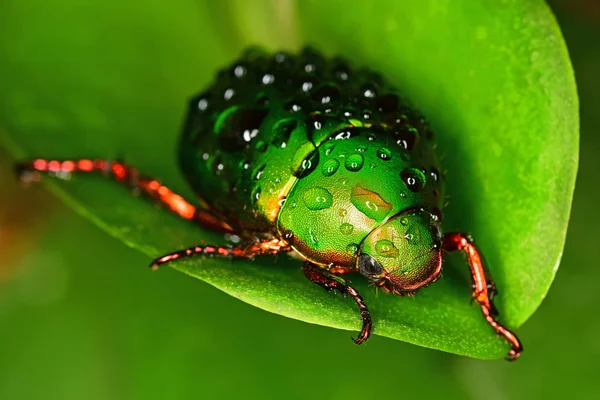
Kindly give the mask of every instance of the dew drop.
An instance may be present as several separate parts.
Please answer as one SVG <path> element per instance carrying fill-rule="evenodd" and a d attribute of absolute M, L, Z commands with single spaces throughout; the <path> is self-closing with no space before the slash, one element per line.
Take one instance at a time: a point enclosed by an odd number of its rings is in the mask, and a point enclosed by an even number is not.
<path fill-rule="evenodd" d="M 311 174 L 316 168 L 319 162 L 320 157 L 318 150 L 314 150 L 311 154 L 302 161 L 300 169 L 294 174 L 300 179 L 305 177 Z"/>
<path fill-rule="evenodd" d="M 267 85 L 272 84 L 275 80 L 275 76 L 272 74 L 268 73 L 262 76 L 262 83 L 263 85 Z"/>
<path fill-rule="evenodd" d="M 384 257 L 388 257 L 390 258 L 394 257 L 398 257 L 399 253 L 398 249 L 395 246 L 390 240 L 385 239 L 381 239 L 376 243 L 375 248 L 378 254 Z"/>
<path fill-rule="evenodd" d="M 338 215 L 343 218 L 344 217 L 346 216 L 348 212 L 347 211 L 346 209 L 339 209 L 338 211 Z"/>
<path fill-rule="evenodd" d="M 408 222 L 408 219 L 405 217 L 401 217 L 400 222 L 401 225 L 403 226 L 407 226 Z"/>
<path fill-rule="evenodd" d="M 255 180 L 259 180 L 263 173 L 266 166 L 267 165 L 263 165 L 258 171 L 255 176 Z"/>
<path fill-rule="evenodd" d="M 253 193 L 252 196 L 253 201 L 256 202 L 259 200 L 261 193 L 261 188 L 259 187 L 257 187 Z"/>
<path fill-rule="evenodd" d="M 303 200 L 306 206 L 311 210 L 320 210 L 325 209 L 331 207 L 333 200 L 331 193 L 327 189 L 320 187 L 315 187 L 307 190 L 306 191 L 303 196 Z"/>
<path fill-rule="evenodd" d="M 357 209 L 368 217 L 376 220 L 377 221 L 381 221 L 388 215 L 391 210 L 392 206 L 388 203 L 378 194 L 370 190 L 364 188 L 357 184 L 351 191 L 351 202 Z"/>
<path fill-rule="evenodd" d="M 322 171 L 323 175 L 327 177 L 331 176 L 336 173 L 339 167 L 339 162 L 337 159 L 333 158 L 328 160 L 323 164 Z"/>
<path fill-rule="evenodd" d="M 390 160 L 392 155 L 391 150 L 385 147 L 382 148 L 381 148 L 377 151 L 377 155 L 380 159 L 385 160 Z"/>
<path fill-rule="evenodd" d="M 316 89 L 312 95 L 312 99 L 316 102 L 322 104 L 328 104 L 337 101 L 340 95 L 339 89 L 332 85 L 323 85 Z"/>
<path fill-rule="evenodd" d="M 272 144 L 277 147 L 281 148 L 285 148 L 286 144 L 289 140 L 292 133 L 297 126 L 297 120 L 289 118 L 291 119 L 285 119 L 277 122 L 274 129 Z"/>
<path fill-rule="evenodd" d="M 355 172 L 359 171 L 363 166 L 364 162 L 364 157 L 360 154 L 352 154 L 346 158 L 345 165 L 345 166 L 348 171 Z"/>
<path fill-rule="evenodd" d="M 352 224 L 348 223 L 342 223 L 340 227 L 340 232 L 343 234 L 347 235 L 352 233 L 354 229 L 354 227 Z"/>
<path fill-rule="evenodd" d="M 439 173 L 437 169 L 436 168 L 432 168 L 430 174 L 430 175 L 434 182 L 437 182 L 439 178 Z"/>
<path fill-rule="evenodd" d="M 310 242 L 314 245 L 316 245 L 318 244 L 318 240 L 313 231 L 312 226 L 310 229 L 309 227 L 308 233 Z"/>
<path fill-rule="evenodd" d="M 215 124 L 215 131 L 219 137 L 219 144 L 223 150 L 236 151 L 243 149 L 259 135 L 259 130 L 262 123 L 267 114 L 267 110 L 240 108 L 234 105 L 222 113 Z"/>
<path fill-rule="evenodd" d="M 243 65 L 239 64 L 234 67 L 233 72 L 235 77 L 240 78 L 247 74 L 247 68 Z"/>
<path fill-rule="evenodd" d="M 203 112 L 204 110 L 205 112 L 208 107 L 208 101 L 206 97 L 199 99 L 197 105 L 198 109 Z"/>
<path fill-rule="evenodd" d="M 355 150 L 360 153 L 363 153 L 367 151 L 367 147 L 365 146 L 358 146 Z"/>
<path fill-rule="evenodd" d="M 358 244 L 352 243 L 351 243 L 346 246 L 346 252 L 351 255 L 355 255 L 358 252 L 359 248 Z"/>
<path fill-rule="evenodd" d="M 235 94 L 235 90 L 233 88 L 229 88 L 225 90 L 224 95 L 223 94 L 224 99 L 228 101 L 232 99 Z"/>
<path fill-rule="evenodd" d="M 401 177 L 408 189 L 414 192 L 419 192 L 425 187 L 426 183 L 426 177 L 424 173 L 416 168 L 406 168 L 400 173 Z"/>
<path fill-rule="evenodd" d="M 325 151 L 325 155 L 328 156 L 329 156 L 335 147 L 335 144 L 331 142 L 324 144 L 323 147 Z"/>
<path fill-rule="evenodd" d="M 267 143 L 266 143 L 263 141 L 259 141 L 256 143 L 256 147 L 255 147 L 257 151 L 262 153 L 262 152 L 266 151 L 267 147 Z"/>
<path fill-rule="evenodd" d="M 352 132 L 349 130 L 345 131 L 343 131 L 338 133 L 334 138 L 336 140 L 343 140 L 350 139 L 352 136 Z"/>

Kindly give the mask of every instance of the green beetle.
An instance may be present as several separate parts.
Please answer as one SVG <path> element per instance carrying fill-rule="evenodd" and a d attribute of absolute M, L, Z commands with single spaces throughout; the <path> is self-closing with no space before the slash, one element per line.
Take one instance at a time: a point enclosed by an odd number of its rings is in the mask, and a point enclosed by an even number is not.
<path fill-rule="evenodd" d="M 411 295 L 439 278 L 442 270 L 442 251 L 462 251 L 466 254 L 473 281 L 473 295 L 488 322 L 512 346 L 506 358 L 513 360 L 519 357 L 522 347 L 516 336 L 497 322 L 492 300 L 495 291 L 493 283 L 487 278 L 479 253 L 468 236 L 458 233 L 442 233 L 441 223 L 444 194 L 443 179 L 434 149 L 433 134 L 425 119 L 378 74 L 368 70 L 351 68 L 342 58 L 327 59 L 308 47 L 295 56 L 281 51 L 272 55 L 253 47 L 228 68 L 223 69 L 210 87 L 191 101 L 179 149 L 180 169 L 198 196 L 198 206 L 188 202 L 155 179 L 141 175 L 137 170 L 121 162 L 86 159 L 60 161 L 39 159 L 19 164 L 18 173 L 23 181 L 37 180 L 43 171 L 63 178 L 74 172 L 102 172 L 154 199 L 184 218 L 232 235 L 241 241 L 237 246 L 195 246 L 160 257 L 152 263 L 153 268 L 179 258 L 207 254 L 233 258 L 245 258 L 293 251 L 304 259 L 304 273 L 312 281 L 327 289 L 349 294 L 359 306 L 363 327 L 355 342 L 359 344 L 368 339 L 372 328 L 370 312 L 359 293 L 342 278 L 344 274 L 358 272 L 383 290 L 399 295 Z"/>

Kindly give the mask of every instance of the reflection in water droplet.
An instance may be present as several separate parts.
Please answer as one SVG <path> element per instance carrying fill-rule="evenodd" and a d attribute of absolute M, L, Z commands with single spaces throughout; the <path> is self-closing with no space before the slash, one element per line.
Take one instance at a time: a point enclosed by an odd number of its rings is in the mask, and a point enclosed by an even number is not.
<path fill-rule="evenodd" d="M 336 159 L 329 159 L 323 164 L 322 171 L 323 175 L 329 177 L 327 176 L 332 176 L 338 170 L 339 166 L 339 161 Z"/>
<path fill-rule="evenodd" d="M 354 227 L 352 224 L 348 223 L 343 223 L 340 227 L 340 232 L 343 234 L 350 234 L 353 232 L 354 228 Z"/>
<path fill-rule="evenodd" d="M 355 172 L 359 171 L 362 167 L 364 163 L 364 157 L 360 154 L 352 154 L 346 158 L 345 165 L 346 169 L 350 171 Z"/>
<path fill-rule="evenodd" d="M 358 245 L 354 243 L 351 243 L 346 246 L 346 251 L 348 254 L 355 255 L 358 251 L 359 247 Z"/>
<path fill-rule="evenodd" d="M 406 226 L 408 223 L 408 219 L 406 217 L 402 217 L 400 220 L 401 225 Z"/>
<path fill-rule="evenodd" d="M 320 210 L 324 209 L 329 208 L 332 204 L 333 199 L 331 193 L 327 189 L 320 187 L 316 187 L 306 190 L 303 196 L 303 200 L 308 209 L 315 210 Z"/>
<path fill-rule="evenodd" d="M 382 239 L 377 242 L 375 247 L 378 254 L 379 254 L 384 257 L 396 257 L 399 255 L 399 251 L 391 241 L 386 239 Z"/>
<path fill-rule="evenodd" d="M 365 189 L 358 185 L 352 188 L 351 197 L 351 202 L 356 208 L 368 217 L 376 220 L 377 221 L 382 221 L 389 213 L 392 207 L 391 205 L 382 199 L 380 195 L 372 191 Z"/>
<path fill-rule="evenodd" d="M 365 146 L 358 146 L 355 150 L 360 153 L 363 153 L 367 151 L 367 147 Z"/>
<path fill-rule="evenodd" d="M 325 151 L 325 155 L 328 156 L 329 156 L 335 147 L 335 144 L 331 142 L 324 144 L 323 147 Z"/>
<path fill-rule="evenodd" d="M 257 172 L 255 176 L 255 180 L 259 180 L 264 171 L 264 170 L 266 166 L 267 165 L 263 165 Z"/>
<path fill-rule="evenodd" d="M 411 224 L 413 225 L 409 225 L 405 234 L 404 237 L 409 243 L 415 245 L 419 245 L 421 241 L 421 232 L 418 224 Z"/>
<path fill-rule="evenodd" d="M 317 245 L 318 244 L 318 240 L 315 235 L 311 227 L 308 232 L 310 241 L 313 245 Z"/>
<path fill-rule="evenodd" d="M 391 150 L 385 147 L 381 148 L 377 151 L 377 153 L 378 157 L 383 160 L 390 160 L 392 155 Z"/>
<path fill-rule="evenodd" d="M 261 193 L 261 188 L 259 187 L 257 187 L 254 192 L 253 191 L 252 197 L 254 201 L 255 202 L 259 200 Z"/>
<path fill-rule="evenodd" d="M 400 173 L 401 177 L 408 189 L 414 192 L 419 192 L 425 187 L 426 183 L 426 177 L 424 173 L 418 169 L 414 168 L 406 168 Z"/>
<path fill-rule="evenodd" d="M 289 118 L 280 121 L 275 125 L 273 135 L 272 144 L 276 147 L 284 148 L 286 144 L 289 140 L 292 133 L 297 125 L 297 120 Z"/>
<path fill-rule="evenodd" d="M 316 168 L 319 162 L 320 156 L 318 150 L 315 149 L 311 154 L 302 161 L 300 169 L 294 174 L 299 178 L 303 178 L 307 176 L 313 172 Z"/>

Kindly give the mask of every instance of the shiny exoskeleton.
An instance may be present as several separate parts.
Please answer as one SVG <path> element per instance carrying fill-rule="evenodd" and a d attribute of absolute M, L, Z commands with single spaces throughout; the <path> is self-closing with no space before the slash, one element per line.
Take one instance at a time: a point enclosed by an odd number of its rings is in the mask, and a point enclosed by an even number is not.
<path fill-rule="evenodd" d="M 468 236 L 458 233 L 442 233 L 441 221 L 444 192 L 443 179 L 434 149 L 433 134 L 425 119 L 378 74 L 368 70 L 352 68 L 343 58 L 328 59 L 308 47 L 296 55 L 281 52 L 271 55 L 259 49 L 251 49 L 229 67 L 221 70 L 212 85 L 191 100 L 179 150 L 179 167 L 198 196 L 199 206 L 193 205 L 154 179 L 139 174 L 137 170 L 122 163 L 101 160 L 53 161 L 39 159 L 18 165 L 22 180 L 36 180 L 41 172 L 61 173 L 101 171 L 160 202 L 182 217 L 240 237 L 240 246 L 195 246 L 160 257 L 152 263 L 153 267 L 184 257 L 200 254 L 211 254 L 229 257 L 248 257 L 294 251 L 304 258 L 304 272 L 309 279 L 329 290 L 335 289 L 351 295 L 359 307 L 363 326 L 356 343 L 364 342 L 371 333 L 371 317 L 363 298 L 343 278 L 343 274 L 357 272 L 386 291 L 399 295 L 412 294 L 439 278 L 442 270 L 442 251 L 461 251 L 466 254 L 474 285 L 474 295 L 488 323 L 512 345 L 507 358 L 515 360 L 523 349 L 515 335 L 497 322 L 491 300 L 495 290 L 484 269 L 479 253 Z"/>

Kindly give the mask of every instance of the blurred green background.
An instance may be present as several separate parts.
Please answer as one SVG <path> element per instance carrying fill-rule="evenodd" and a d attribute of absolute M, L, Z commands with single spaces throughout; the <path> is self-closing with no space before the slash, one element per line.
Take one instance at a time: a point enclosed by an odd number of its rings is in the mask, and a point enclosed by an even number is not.
<path fill-rule="evenodd" d="M 596 288 L 600 275 L 593 250 L 600 235 L 596 210 L 600 197 L 596 172 L 600 166 L 595 152 L 600 150 L 600 43 L 600 6 L 591 1 L 563 2 L 551 2 L 566 39 L 575 69 L 581 105 L 581 142 L 580 169 L 564 258 L 556 279 L 543 305 L 519 332 L 527 348 L 523 358 L 516 363 L 477 361 L 374 336 L 367 347 L 350 345 L 350 333 L 291 320 L 256 309 L 194 279 L 170 269 L 151 274 L 143 268 L 149 259 L 114 239 L 74 213 L 40 187 L 23 190 L 12 179 L 11 158 L 0 149 L 0 376 L 0 399 L 113 399 L 275 397 L 352 399 L 366 396 L 511 399 L 516 398 L 594 397 L 600 395 L 595 372 L 600 349 L 599 299 Z"/>

